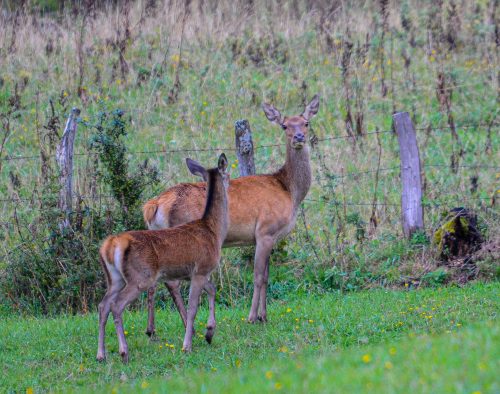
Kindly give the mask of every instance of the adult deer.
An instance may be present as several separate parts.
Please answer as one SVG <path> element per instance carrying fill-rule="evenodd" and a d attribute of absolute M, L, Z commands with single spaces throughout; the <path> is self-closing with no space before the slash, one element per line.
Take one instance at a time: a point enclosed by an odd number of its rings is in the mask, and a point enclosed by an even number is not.
<path fill-rule="evenodd" d="M 273 247 L 278 240 L 289 233 L 294 226 L 299 206 L 308 192 L 311 182 L 311 174 L 309 148 L 306 143 L 310 119 L 319 111 L 319 96 L 315 95 L 306 107 L 301 115 L 285 117 L 271 104 L 263 104 L 263 109 L 267 119 L 283 128 L 287 139 L 285 164 L 276 172 L 272 174 L 250 176 L 232 179 L 228 188 L 230 225 L 223 247 L 250 245 L 256 244 L 254 271 L 254 291 L 248 321 L 252 323 L 258 321 L 267 321 L 266 299 L 269 270 L 269 258 Z M 144 219 L 149 229 L 154 229 L 172 227 L 201 217 L 207 186 L 203 183 L 184 183 L 169 188 L 158 197 L 147 202 L 143 208 Z M 166 283 L 185 325 L 186 315 L 179 289 L 179 282 Z M 146 333 L 150 336 L 154 334 L 154 287 L 148 293 L 148 325 Z"/>
<path fill-rule="evenodd" d="M 122 314 L 127 305 L 137 298 L 140 293 L 155 285 L 160 276 L 169 280 L 191 279 L 190 291 L 183 350 L 187 352 L 191 351 L 194 322 L 202 289 L 207 292 L 209 299 L 209 317 L 205 338 L 210 344 L 215 330 L 215 287 L 209 280 L 210 275 L 219 262 L 222 244 L 226 237 L 228 226 L 228 213 L 227 190 L 229 182 L 226 157 L 223 153 L 219 158 L 217 168 L 207 170 L 195 161 L 187 159 L 187 165 L 192 173 L 200 176 L 207 182 L 208 188 L 204 210 L 198 219 L 177 227 L 160 230 L 130 231 L 114 236 L 109 236 L 103 243 L 100 249 L 100 261 L 107 280 L 108 289 L 99 307 L 99 334 L 97 360 L 101 361 L 105 359 L 105 327 L 110 311 L 112 311 L 119 343 L 119 351 L 124 363 L 128 362 L 128 348 L 123 329 Z"/>

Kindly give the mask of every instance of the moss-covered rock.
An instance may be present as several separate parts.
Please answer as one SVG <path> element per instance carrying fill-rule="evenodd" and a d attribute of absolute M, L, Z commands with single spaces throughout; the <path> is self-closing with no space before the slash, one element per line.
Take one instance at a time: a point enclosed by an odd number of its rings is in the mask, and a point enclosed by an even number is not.
<path fill-rule="evenodd" d="M 441 260 L 448 261 L 451 259 L 467 257 L 478 250 L 482 242 L 481 234 L 478 228 L 476 214 L 465 208 L 461 207 L 451 209 L 445 217 L 443 224 L 434 232 L 433 241 L 438 247 Z"/>

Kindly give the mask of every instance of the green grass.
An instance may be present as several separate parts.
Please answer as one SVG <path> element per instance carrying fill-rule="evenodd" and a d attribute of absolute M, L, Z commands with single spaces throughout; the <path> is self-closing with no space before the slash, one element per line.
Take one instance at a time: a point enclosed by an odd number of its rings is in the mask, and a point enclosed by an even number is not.
<path fill-rule="evenodd" d="M 8 317 L 0 321 L 0 367 L 3 372 L 0 378 L 0 391 L 22 391 L 31 386 L 36 392 L 78 390 L 110 392 L 112 388 L 134 392 L 138 387 L 149 385 L 150 391 L 201 391 L 216 392 L 224 385 L 224 391 L 260 391 L 281 388 L 285 391 L 332 391 L 334 387 L 342 391 L 375 389 L 382 392 L 413 390 L 431 392 L 471 392 L 475 390 L 494 392 L 498 387 L 495 373 L 499 350 L 498 298 L 500 287 L 498 283 L 478 284 L 462 288 L 443 288 L 408 291 L 375 290 L 343 294 L 288 294 L 287 301 L 277 301 L 270 305 L 270 324 L 249 325 L 245 322 L 248 306 L 217 310 L 218 326 L 213 344 L 209 347 L 199 335 L 195 337 L 192 354 L 182 354 L 180 350 L 183 333 L 179 317 L 171 310 L 162 310 L 157 314 L 159 342 L 150 342 L 144 334 L 146 319 L 145 312 L 128 312 L 125 317 L 131 361 L 129 365 L 121 365 L 113 323 L 108 323 L 108 362 L 102 365 L 95 361 L 97 334 L 97 318 L 95 314 L 47 319 Z M 198 335 L 202 332 L 207 310 L 202 307 L 197 320 Z M 366 363 L 361 359 L 367 353 L 371 361 Z M 388 361 L 392 363 L 392 369 L 385 369 Z M 269 379 L 264 375 L 269 371 L 274 375 Z M 396 353 L 392 356 L 389 349 L 395 347 Z"/>

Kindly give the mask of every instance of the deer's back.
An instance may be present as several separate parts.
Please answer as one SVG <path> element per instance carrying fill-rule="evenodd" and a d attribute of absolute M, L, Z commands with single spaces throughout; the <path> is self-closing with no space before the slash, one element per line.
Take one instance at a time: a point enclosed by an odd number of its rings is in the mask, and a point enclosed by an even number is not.
<path fill-rule="evenodd" d="M 263 232 L 278 236 L 287 234 L 294 225 L 295 217 L 291 195 L 277 178 L 271 175 L 254 175 L 235 179 L 230 181 L 228 192 L 229 202 L 229 230 L 223 246 L 251 245 L 255 243 L 256 234 Z M 185 183 L 174 186 L 165 191 L 158 197 L 145 204 L 144 211 L 150 206 L 155 206 L 155 214 L 147 221 L 150 228 L 155 229 L 177 226 L 200 218 L 203 214 L 206 197 L 206 183 Z"/>
<path fill-rule="evenodd" d="M 128 269 L 134 269 L 143 272 L 148 272 L 157 277 L 162 276 L 168 279 L 188 279 L 194 270 L 201 274 L 209 274 L 216 266 L 220 258 L 220 251 L 214 233 L 199 220 L 176 227 L 161 230 L 131 231 L 126 233 L 130 239 L 130 246 L 126 256 L 127 260 L 134 260 L 136 264 L 130 265 Z"/>

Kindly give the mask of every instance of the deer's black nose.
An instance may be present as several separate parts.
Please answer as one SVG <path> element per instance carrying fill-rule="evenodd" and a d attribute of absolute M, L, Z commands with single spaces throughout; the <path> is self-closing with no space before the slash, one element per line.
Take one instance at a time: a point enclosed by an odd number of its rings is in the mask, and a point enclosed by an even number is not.
<path fill-rule="evenodd" d="M 296 142 L 305 142 L 305 137 L 303 133 L 296 133 L 294 136 L 295 143 Z"/>

